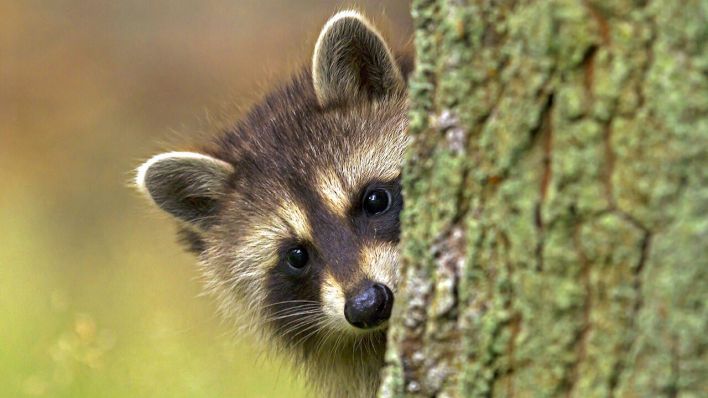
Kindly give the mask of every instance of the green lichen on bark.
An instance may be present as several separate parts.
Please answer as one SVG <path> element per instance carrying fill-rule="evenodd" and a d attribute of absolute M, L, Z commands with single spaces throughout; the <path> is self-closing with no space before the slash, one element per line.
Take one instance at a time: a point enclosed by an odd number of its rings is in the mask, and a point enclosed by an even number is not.
<path fill-rule="evenodd" d="M 410 84 L 412 144 L 406 162 L 403 181 L 406 206 L 402 219 L 403 284 L 392 321 L 381 397 L 573 396 L 667 396 L 700 397 L 707 391 L 708 216 L 708 3 L 698 0 L 679 2 L 612 0 L 496 1 L 414 0 L 413 5 L 417 62 Z"/>

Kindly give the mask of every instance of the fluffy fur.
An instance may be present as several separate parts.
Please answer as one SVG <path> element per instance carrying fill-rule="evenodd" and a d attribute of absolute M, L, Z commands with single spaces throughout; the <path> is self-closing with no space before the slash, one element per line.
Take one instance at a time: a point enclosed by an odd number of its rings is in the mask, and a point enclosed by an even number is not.
<path fill-rule="evenodd" d="M 276 89 L 252 109 L 245 118 L 196 153 L 174 152 L 155 156 L 138 169 L 136 183 L 156 205 L 181 221 L 183 243 L 198 256 L 207 291 L 216 297 L 222 313 L 263 338 L 265 347 L 290 356 L 294 365 L 307 375 L 313 386 L 328 397 L 369 397 L 375 394 L 385 347 L 385 324 L 371 329 L 356 329 L 344 317 L 344 302 L 365 283 L 383 283 L 395 293 L 398 280 L 399 213 L 403 205 L 399 184 L 402 159 L 407 144 L 405 78 L 411 66 L 408 57 L 396 61 L 380 34 L 359 13 L 348 11 L 336 15 L 325 25 L 315 48 L 312 65 L 294 76 L 290 83 Z M 362 213 L 362 197 L 372 187 L 387 190 L 391 199 L 389 211 L 375 217 Z M 295 273 L 284 263 L 285 252 L 295 245 L 306 248 L 309 254 L 307 269 Z"/>

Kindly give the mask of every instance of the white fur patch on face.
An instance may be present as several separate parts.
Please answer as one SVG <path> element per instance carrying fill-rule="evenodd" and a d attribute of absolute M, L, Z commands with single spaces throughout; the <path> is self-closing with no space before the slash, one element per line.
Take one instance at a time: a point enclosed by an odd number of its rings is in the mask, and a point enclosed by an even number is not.
<path fill-rule="evenodd" d="M 264 280 L 267 270 L 275 266 L 278 261 L 278 254 L 279 242 L 286 237 L 288 232 L 283 223 L 278 224 L 262 225 L 252 227 L 245 231 L 240 245 L 234 249 L 235 253 L 234 257 L 239 259 L 245 263 L 245 267 L 233 268 L 233 278 L 242 278 L 249 277 L 255 280 Z"/>
<path fill-rule="evenodd" d="M 260 275 L 277 264 L 280 246 L 283 240 L 290 239 L 305 241 L 311 240 L 312 235 L 310 223 L 304 211 L 292 201 L 282 200 L 277 207 L 275 212 L 268 218 L 254 221 L 251 228 L 244 231 L 242 235 L 242 243 L 237 249 L 237 258 L 247 259 L 250 266 L 250 272 L 256 273 Z"/>
<path fill-rule="evenodd" d="M 350 325 L 344 316 L 344 308 L 346 300 L 342 287 L 329 273 L 324 275 L 321 290 L 321 295 L 322 309 L 327 319 L 326 322 L 328 326 L 338 330 L 349 331 L 353 330 L 355 328 Z"/>
<path fill-rule="evenodd" d="M 345 187 L 356 192 L 362 189 L 372 181 L 392 181 L 399 177 L 406 148 L 411 140 L 404 132 L 407 122 L 403 117 L 400 120 L 390 120 L 390 126 L 385 127 L 390 132 L 379 132 L 375 134 L 367 135 L 365 139 L 353 146 L 350 153 L 344 158 L 340 166 L 340 172 L 343 177 Z M 368 124 L 365 115 L 361 115 L 359 125 L 350 128 L 365 131 L 377 130 L 381 128 Z"/>
<path fill-rule="evenodd" d="M 362 270 L 372 281 L 382 283 L 389 287 L 395 293 L 399 277 L 399 254 L 397 246 L 392 243 L 376 243 L 367 246 L 363 246 L 360 253 L 360 258 Z"/>
<path fill-rule="evenodd" d="M 372 145 L 372 147 L 359 147 L 344 164 L 345 170 L 345 174 L 348 178 L 348 185 L 355 187 L 372 180 L 390 181 L 396 179 L 400 173 L 400 162 L 401 156 L 394 156 L 390 159 L 386 159 L 386 154 L 380 147 Z"/>
<path fill-rule="evenodd" d="M 403 118 L 399 121 L 391 121 L 390 133 L 377 132 L 360 140 L 350 147 L 346 155 L 341 158 L 335 168 L 331 167 L 320 169 L 315 178 L 315 187 L 323 203 L 335 214 L 346 219 L 352 206 L 352 200 L 365 189 L 367 185 L 374 181 L 387 182 L 393 181 L 400 177 L 403 155 L 411 139 L 403 132 L 407 123 Z M 363 114 L 356 118 L 362 122 L 347 127 L 346 129 L 368 131 L 379 127 L 367 125 L 366 120 L 369 116 Z"/>
<path fill-rule="evenodd" d="M 366 146 L 358 147 L 346 158 L 340 163 L 342 177 L 340 178 L 337 172 L 331 169 L 320 172 L 316 178 L 316 188 L 322 200 L 336 215 L 346 218 L 351 207 L 351 193 L 360 193 L 371 181 L 392 181 L 398 178 L 400 174 L 400 161 L 403 149 L 401 148 L 399 154 L 388 157 L 381 149 L 387 146 L 392 147 L 391 143 L 372 144 Z M 394 147 L 390 149 L 395 152 L 399 149 Z"/>
<path fill-rule="evenodd" d="M 291 232 L 291 238 L 295 238 L 299 240 L 308 241 L 312 241 L 312 231 L 310 222 L 305 212 L 297 205 L 293 201 L 283 200 L 280 203 L 277 209 L 277 217 L 285 223 L 287 227 Z"/>
<path fill-rule="evenodd" d="M 320 172 L 316 178 L 317 189 L 324 203 L 336 214 L 342 217 L 346 217 L 347 211 L 350 205 L 346 190 L 340 179 L 332 169 Z"/>

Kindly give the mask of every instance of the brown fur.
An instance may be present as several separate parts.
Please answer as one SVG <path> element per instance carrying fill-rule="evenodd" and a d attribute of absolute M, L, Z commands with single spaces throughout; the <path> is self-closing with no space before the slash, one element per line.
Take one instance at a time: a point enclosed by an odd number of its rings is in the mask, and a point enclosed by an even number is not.
<path fill-rule="evenodd" d="M 398 276 L 399 212 L 403 205 L 399 184 L 401 162 L 408 143 L 404 76 L 411 70 L 410 57 L 403 57 L 395 64 L 385 43 L 362 17 L 352 13 L 338 16 L 344 23 L 328 23 L 341 31 L 322 31 L 313 64 L 320 72 L 314 83 L 310 67 L 302 69 L 289 83 L 271 92 L 240 121 L 199 151 L 211 160 L 198 167 L 181 155 L 160 162 L 148 161 L 138 172 L 138 183 L 157 205 L 181 221 L 181 238 L 189 250 L 198 255 L 207 290 L 216 297 L 222 312 L 262 338 L 268 347 L 289 356 L 326 397 L 374 396 L 385 349 L 385 328 L 362 331 L 349 326 L 340 311 L 342 299 L 367 281 L 386 283 L 395 292 Z M 361 210 L 362 193 L 370 186 L 383 187 L 392 193 L 391 210 L 379 217 L 366 217 Z M 306 247 L 311 256 L 306 270 L 294 276 L 283 264 L 283 254 L 295 244 Z M 352 49 L 345 58 L 338 58 L 342 47 Z"/>

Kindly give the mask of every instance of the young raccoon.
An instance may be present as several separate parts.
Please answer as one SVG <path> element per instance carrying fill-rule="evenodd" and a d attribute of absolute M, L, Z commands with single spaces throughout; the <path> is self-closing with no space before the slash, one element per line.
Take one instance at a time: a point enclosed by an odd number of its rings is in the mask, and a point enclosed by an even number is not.
<path fill-rule="evenodd" d="M 179 220 L 182 239 L 197 256 L 209 291 L 215 295 L 222 311 L 265 339 L 266 345 L 286 355 L 307 375 L 314 387 L 328 397 L 369 397 L 375 395 L 386 342 L 385 328 L 391 312 L 399 277 L 399 216 L 403 203 L 399 181 L 404 151 L 407 145 L 406 92 L 405 78 L 411 66 L 406 56 L 397 61 L 381 36 L 364 17 L 353 11 L 339 12 L 326 23 L 315 46 L 312 65 L 294 77 L 291 82 L 268 95 L 235 126 L 197 152 L 167 152 L 151 158 L 137 170 L 136 184 L 157 206 Z"/>

